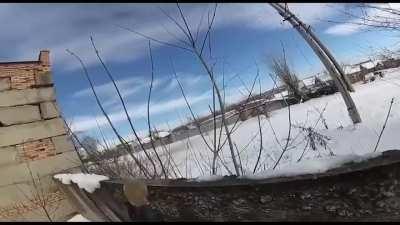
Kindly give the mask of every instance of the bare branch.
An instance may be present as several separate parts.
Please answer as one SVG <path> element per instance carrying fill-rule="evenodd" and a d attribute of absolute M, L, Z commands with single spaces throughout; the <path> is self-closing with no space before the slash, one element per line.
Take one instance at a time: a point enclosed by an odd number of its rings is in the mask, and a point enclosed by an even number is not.
<path fill-rule="evenodd" d="M 147 102 L 147 120 L 149 132 L 150 141 L 155 154 L 159 162 L 166 180 L 167 178 L 168 180 L 168 174 L 167 174 L 164 166 L 155 147 L 154 142 L 152 136 L 150 118 L 150 108 L 151 94 L 153 86 L 154 76 L 154 66 L 151 48 L 151 44 L 149 40 L 148 44 L 150 61 L 151 61 L 151 80 Z"/>
<path fill-rule="evenodd" d="M 394 98 L 391 99 L 391 100 L 389 109 L 384 123 L 382 129 L 380 133 L 376 144 L 374 148 L 374 152 L 376 152 L 377 149 L 383 133 L 385 128 L 386 128 L 386 125 L 391 111 L 393 103 L 394 103 Z"/>
<path fill-rule="evenodd" d="M 132 152 L 132 150 L 125 140 L 120 135 L 112 123 L 109 117 L 99 99 L 93 85 L 92 81 L 89 76 L 87 69 L 81 58 L 74 53 L 67 49 L 66 51 L 77 59 L 80 63 L 83 70 L 84 74 L 88 81 L 90 85 L 93 94 L 96 100 L 97 104 L 106 118 L 114 133 L 118 138 L 125 148 L 126 150 L 131 156 L 144 174 L 146 176 L 148 176 L 149 172 L 148 171 L 139 161 L 134 155 Z"/>
<path fill-rule="evenodd" d="M 258 166 L 263 148 L 263 135 L 262 131 L 261 122 L 260 113 L 257 113 L 257 117 L 259 130 L 260 140 L 260 144 L 259 151 L 257 159 L 255 166 L 254 164 L 253 174 L 255 173 Z M 261 86 L 261 82 L 259 78 L 259 86 L 260 96 L 262 91 Z"/>
<path fill-rule="evenodd" d="M 189 35 L 188 39 L 189 39 L 192 44 L 192 47 L 195 48 L 195 41 L 191 33 L 191 32 L 190 28 L 188 24 L 181 8 L 178 2 L 176 3 L 178 10 L 179 8 L 179 11 L 181 18 L 183 21 L 185 25 L 187 32 Z"/>
<path fill-rule="evenodd" d="M 151 40 L 160 44 L 176 48 L 191 52 L 192 52 L 192 50 L 188 48 L 173 44 L 167 42 L 161 41 L 152 37 L 148 36 L 137 31 L 129 28 L 118 25 L 115 25 L 123 29 L 131 32 L 136 34 L 149 40 Z"/>
<path fill-rule="evenodd" d="M 170 19 L 170 20 L 174 22 L 177 27 L 181 30 L 188 39 L 190 39 L 190 37 L 186 30 L 171 16 L 163 9 L 160 7 L 158 7 L 160 11 Z M 190 47 L 191 47 L 191 44 L 185 41 L 183 42 Z"/>
<path fill-rule="evenodd" d="M 151 163 L 153 165 L 154 173 L 156 174 L 157 172 L 155 164 L 150 156 L 147 152 L 142 143 L 133 125 L 133 123 L 130 116 L 129 115 L 125 102 L 115 81 L 115 80 L 110 71 L 100 56 L 97 48 L 92 37 L 90 37 L 91 42 L 96 54 L 108 77 L 112 82 L 115 89 L 117 93 L 124 110 L 124 112 L 130 125 L 132 131 L 134 135 L 140 146 L 144 152 L 147 158 Z"/>
<path fill-rule="evenodd" d="M 215 3 L 214 11 L 213 12 L 213 16 L 211 22 L 212 23 L 209 23 L 208 29 L 207 29 L 205 37 L 203 41 L 202 46 L 200 50 L 200 54 L 201 56 L 205 45 L 205 43 L 210 34 L 212 27 L 212 26 L 214 22 L 215 17 L 217 8 L 217 3 Z"/>

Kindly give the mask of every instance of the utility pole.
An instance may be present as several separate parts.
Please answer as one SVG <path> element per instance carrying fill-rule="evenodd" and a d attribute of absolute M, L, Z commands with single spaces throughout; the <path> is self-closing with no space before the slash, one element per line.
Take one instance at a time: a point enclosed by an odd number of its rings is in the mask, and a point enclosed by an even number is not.
<path fill-rule="evenodd" d="M 354 102 L 350 95 L 349 91 L 354 91 L 353 87 L 343 71 L 332 55 L 330 54 L 328 50 L 321 42 L 311 30 L 309 25 L 307 26 L 298 18 L 285 7 L 278 3 L 268 3 L 286 20 L 296 29 L 309 45 L 324 65 L 333 80 L 338 88 L 342 96 L 347 107 L 348 112 L 353 124 L 360 123 L 361 119 Z"/>

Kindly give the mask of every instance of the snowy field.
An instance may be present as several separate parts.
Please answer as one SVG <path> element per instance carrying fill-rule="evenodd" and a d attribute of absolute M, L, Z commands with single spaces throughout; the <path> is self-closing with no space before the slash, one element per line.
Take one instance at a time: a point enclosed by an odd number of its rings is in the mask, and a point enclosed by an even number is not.
<path fill-rule="evenodd" d="M 241 161 L 245 176 L 256 178 L 261 177 L 284 176 L 307 173 L 323 172 L 330 168 L 338 166 L 344 162 L 361 160 L 378 154 L 383 151 L 395 149 L 400 149 L 400 69 L 387 70 L 384 78 L 378 78 L 373 82 L 365 84 L 353 84 L 356 92 L 351 93 L 362 119 L 362 123 L 354 126 L 349 117 L 340 93 L 310 100 L 290 107 L 291 112 L 292 128 L 287 151 L 283 156 L 278 166 L 273 171 L 272 169 L 286 143 L 289 125 L 288 120 L 288 108 L 273 111 L 269 118 L 261 117 L 263 151 L 260 158 L 259 166 L 254 176 L 253 171 L 260 147 L 260 139 L 258 121 L 257 116 L 239 124 L 239 128 L 232 134 L 233 140 L 240 154 L 235 157 Z M 190 138 L 167 145 L 178 168 L 181 176 L 188 178 L 204 177 L 215 178 L 215 176 L 209 177 L 211 173 L 212 153 L 206 146 L 200 136 L 195 136 Z M 297 126 L 308 127 L 315 127 L 315 131 L 329 138 L 326 149 L 321 145 L 316 144 L 317 150 L 312 150 L 305 133 Z M 220 154 L 222 159 L 217 161 L 218 168 L 217 175 L 229 175 L 227 168 L 234 173 L 234 169 L 228 145 L 226 143 Z M 394 102 L 389 119 L 376 153 L 372 153 L 375 146 L 390 106 L 390 101 L 394 96 Z M 213 130 L 205 134 L 209 145 L 213 146 Z M 297 162 L 305 148 L 306 150 L 301 161 Z M 161 154 L 166 151 L 159 146 L 158 150 Z M 123 156 L 126 160 L 130 160 L 130 156 Z M 221 165 L 222 160 L 226 166 Z M 222 139 L 225 139 L 224 131 Z"/>

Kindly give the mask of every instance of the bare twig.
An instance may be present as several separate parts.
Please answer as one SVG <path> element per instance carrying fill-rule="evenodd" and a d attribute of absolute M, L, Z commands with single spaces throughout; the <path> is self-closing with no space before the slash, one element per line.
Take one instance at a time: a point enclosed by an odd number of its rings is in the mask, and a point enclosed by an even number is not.
<path fill-rule="evenodd" d="M 386 118 L 381 131 L 378 138 L 377 142 L 374 148 L 374 152 L 376 152 L 377 149 L 382 136 L 385 128 L 386 128 L 386 126 L 388 119 L 389 118 L 393 103 L 394 103 L 394 98 L 392 98 L 390 104 L 389 110 L 388 110 Z"/>
<path fill-rule="evenodd" d="M 144 174 L 145 176 L 149 176 L 149 172 L 148 171 L 142 164 L 134 155 L 132 152 L 132 150 L 125 140 L 120 135 L 111 121 L 109 117 L 99 99 L 93 85 L 92 81 L 89 76 L 87 69 L 81 58 L 74 53 L 67 49 L 66 51 L 77 59 L 80 63 L 83 70 L 84 74 L 88 81 L 90 85 L 93 94 L 96 100 L 97 104 L 111 127 L 114 133 L 117 137 L 128 153 L 134 160 Z"/>
<path fill-rule="evenodd" d="M 192 52 L 192 50 L 188 48 L 173 44 L 162 41 L 159 40 L 146 35 L 139 32 L 133 29 L 132 29 L 118 25 L 115 25 L 125 30 L 129 31 L 145 38 L 151 40 L 160 44 L 176 48 L 191 52 Z"/>
<path fill-rule="evenodd" d="M 283 156 L 286 151 L 287 151 L 289 142 L 290 140 L 292 126 L 291 121 L 291 115 L 290 104 L 287 103 L 285 99 L 288 109 L 288 124 L 289 122 L 288 135 L 286 141 L 285 147 L 283 148 L 281 153 L 278 159 L 273 167 L 273 169 L 275 169 L 279 163 Z M 272 78 L 272 74 L 270 74 L 271 78 L 273 80 L 275 87 L 276 85 L 276 81 Z M 281 94 L 283 99 L 284 99 L 283 95 Z"/>
<path fill-rule="evenodd" d="M 263 148 L 263 135 L 262 131 L 261 122 L 260 113 L 257 113 L 257 118 L 259 130 L 260 140 L 260 144 L 259 151 L 256 163 L 254 166 L 253 173 L 255 173 L 258 166 Z M 259 89 L 261 95 L 261 82 L 259 77 Z"/>
<path fill-rule="evenodd" d="M 155 147 L 153 139 L 151 130 L 150 115 L 150 107 L 151 95 L 153 86 L 154 76 L 154 65 L 151 48 L 151 45 L 150 40 L 148 43 L 149 53 L 151 64 L 151 80 L 148 97 L 147 102 L 147 119 L 149 134 L 151 144 L 155 154 L 159 162 L 166 180 L 167 178 L 168 180 L 168 175 L 166 172 L 165 168 Z"/>
<path fill-rule="evenodd" d="M 100 56 L 97 48 L 92 37 L 90 37 L 91 42 L 97 56 L 103 68 L 108 76 L 108 77 L 112 82 L 115 89 L 117 93 L 124 110 L 124 112 L 130 125 L 132 131 L 138 142 L 140 146 L 144 152 L 147 158 L 151 163 L 153 165 L 154 173 L 157 174 L 157 172 L 155 164 L 150 156 L 147 152 L 142 143 L 133 125 L 133 123 L 130 116 L 129 115 L 125 102 L 115 81 L 115 80 L 110 71 Z"/>
<path fill-rule="evenodd" d="M 173 71 L 174 78 L 175 78 L 177 82 L 180 89 L 182 95 L 189 110 L 193 120 L 196 126 L 203 141 L 206 145 L 208 149 L 212 152 L 213 152 L 213 149 L 209 144 L 205 138 L 205 137 L 201 129 L 201 125 L 196 118 L 196 117 L 189 103 L 185 93 L 183 89 L 183 87 L 178 78 L 173 64 L 171 60 L 171 64 Z"/>

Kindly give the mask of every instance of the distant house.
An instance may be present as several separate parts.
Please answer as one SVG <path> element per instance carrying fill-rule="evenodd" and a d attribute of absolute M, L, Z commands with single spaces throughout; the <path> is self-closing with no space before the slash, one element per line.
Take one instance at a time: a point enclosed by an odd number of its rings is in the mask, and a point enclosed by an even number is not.
<path fill-rule="evenodd" d="M 306 88 L 310 88 L 314 86 L 315 84 L 315 76 L 313 76 L 305 78 L 299 83 L 300 87 L 304 86 Z"/>
<path fill-rule="evenodd" d="M 351 65 L 347 65 L 343 66 L 343 69 L 345 73 L 349 78 L 352 83 L 369 80 L 370 78 L 368 77 L 373 76 L 373 74 L 369 74 L 375 72 L 381 68 L 383 63 L 379 60 L 370 60 L 372 59 Z"/>
<path fill-rule="evenodd" d="M 342 68 L 345 73 L 345 74 L 349 74 L 350 76 L 350 74 L 359 73 L 361 71 L 360 66 L 361 65 L 346 65 L 342 66 Z"/>

